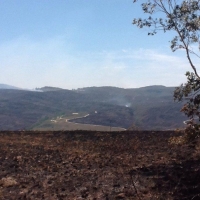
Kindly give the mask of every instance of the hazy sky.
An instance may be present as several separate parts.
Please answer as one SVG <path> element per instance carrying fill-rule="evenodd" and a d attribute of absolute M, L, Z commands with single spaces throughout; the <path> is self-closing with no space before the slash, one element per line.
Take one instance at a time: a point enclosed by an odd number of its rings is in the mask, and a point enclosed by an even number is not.
<path fill-rule="evenodd" d="M 36 87 L 51 86 L 66 88 L 70 89 L 91 86 L 114 86 L 128 88 L 133 88 L 151 85 L 177 86 L 186 81 L 185 72 L 191 70 L 183 52 L 172 53 L 169 47 L 171 35 L 161 33 L 152 37 L 147 35 L 148 29 L 139 29 L 132 25 L 133 18 L 138 17 L 146 17 L 141 10 L 140 3 L 134 4 L 132 0 L 0 0 L 0 83 L 8 84 L 24 88 L 28 88 L 32 89 Z"/>

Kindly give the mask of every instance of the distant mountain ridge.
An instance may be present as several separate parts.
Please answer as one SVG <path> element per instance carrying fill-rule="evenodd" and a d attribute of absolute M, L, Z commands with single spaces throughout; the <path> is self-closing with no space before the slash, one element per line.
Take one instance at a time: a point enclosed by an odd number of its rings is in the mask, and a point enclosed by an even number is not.
<path fill-rule="evenodd" d="M 42 126 L 49 123 L 42 123 L 59 116 L 69 116 L 73 113 L 82 113 L 89 114 L 88 117 L 76 119 L 71 121 L 78 123 L 98 125 L 120 127 L 124 128 L 135 127 L 145 130 L 160 130 L 173 129 L 179 127 L 183 127 L 183 121 L 186 118 L 180 112 L 181 104 L 174 103 L 173 96 L 174 87 L 156 86 L 151 86 L 133 89 L 126 89 L 114 87 L 94 87 L 80 88 L 76 90 L 67 90 L 60 88 L 48 87 L 40 88 L 41 92 L 27 91 L 23 90 L 3 89 L 0 90 L 0 130 L 33 129 L 31 128 L 37 129 L 38 126 Z"/>
<path fill-rule="evenodd" d="M 0 89 L 20 89 L 20 88 L 13 86 L 5 84 L 0 84 Z"/>
<path fill-rule="evenodd" d="M 64 90 L 64 89 L 56 87 L 46 86 L 41 88 L 37 88 L 34 90 L 39 91 L 44 91 L 42 92 L 53 91 Z"/>

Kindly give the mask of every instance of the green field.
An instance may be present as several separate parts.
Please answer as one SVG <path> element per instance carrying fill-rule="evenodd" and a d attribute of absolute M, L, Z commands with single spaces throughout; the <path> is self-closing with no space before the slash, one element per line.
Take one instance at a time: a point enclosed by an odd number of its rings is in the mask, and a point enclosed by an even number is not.
<path fill-rule="evenodd" d="M 57 131 L 58 130 L 83 130 L 100 131 L 121 131 L 126 130 L 126 129 L 119 127 L 115 127 L 105 126 L 99 125 L 85 124 L 71 122 L 68 120 L 79 118 L 83 118 L 88 116 L 88 114 L 84 113 L 72 113 L 71 115 L 65 116 L 58 116 L 54 118 L 45 120 L 40 123 L 41 124 L 36 124 L 33 128 L 33 130 L 38 130 L 42 131 L 53 130 Z"/>

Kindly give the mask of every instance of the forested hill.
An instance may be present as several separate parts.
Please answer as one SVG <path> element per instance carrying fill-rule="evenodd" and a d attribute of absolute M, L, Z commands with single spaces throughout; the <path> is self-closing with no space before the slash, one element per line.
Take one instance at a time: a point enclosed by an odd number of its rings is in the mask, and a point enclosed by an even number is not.
<path fill-rule="evenodd" d="M 173 87 L 155 86 L 151 86 L 135 89 L 126 89 L 114 87 L 96 87 L 82 88 L 75 90 L 67 90 L 59 88 L 47 87 L 36 89 L 41 92 L 9 89 L 0 89 L 0 130 L 7 130 L 30 129 L 40 124 L 46 120 L 50 120 L 59 116 L 68 116 L 74 113 L 82 113 L 89 114 L 88 117 L 77 119 L 74 121 L 81 123 L 112 126 L 127 128 L 134 126 L 140 129 L 171 129 L 183 126 L 183 121 L 185 118 L 180 112 L 181 104 L 173 102 Z"/>

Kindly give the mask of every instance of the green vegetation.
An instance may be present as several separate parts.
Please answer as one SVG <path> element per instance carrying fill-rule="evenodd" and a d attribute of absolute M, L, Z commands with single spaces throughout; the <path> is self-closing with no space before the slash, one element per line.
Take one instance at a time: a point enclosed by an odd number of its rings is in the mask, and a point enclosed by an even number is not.
<path fill-rule="evenodd" d="M 183 122 L 185 119 L 179 112 L 180 108 L 180 104 L 174 103 L 172 97 L 174 87 L 154 86 L 147 87 L 136 89 L 126 89 L 111 87 L 98 87 L 84 88 L 72 91 L 68 90 L 56 90 L 44 92 L 39 92 L 19 90 L 0 90 L 0 105 L 1 109 L 0 116 L 0 130 L 27 130 L 41 128 L 52 130 L 65 130 L 66 127 L 62 124 L 59 129 L 53 125 L 49 121 L 61 116 L 64 116 L 69 118 L 74 118 L 73 113 L 77 113 L 85 115 L 89 113 L 89 116 L 85 118 L 72 120 L 71 122 L 114 127 L 121 127 L 127 129 L 134 126 L 144 130 L 157 129 L 166 130 L 184 126 Z"/>

